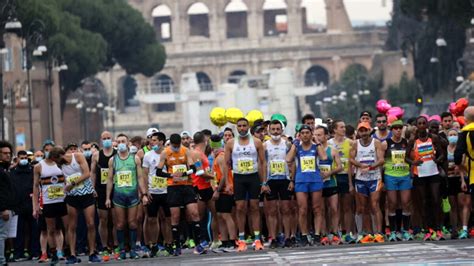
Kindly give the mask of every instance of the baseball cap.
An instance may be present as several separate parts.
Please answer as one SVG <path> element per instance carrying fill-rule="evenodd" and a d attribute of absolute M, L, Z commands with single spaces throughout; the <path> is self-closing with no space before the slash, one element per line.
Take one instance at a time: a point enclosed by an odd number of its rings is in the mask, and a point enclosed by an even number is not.
<path fill-rule="evenodd" d="M 367 130 L 371 130 L 372 129 L 369 123 L 367 122 L 361 122 L 360 124 L 359 122 L 357 129 L 364 128 L 369 129 Z"/>
<path fill-rule="evenodd" d="M 71 148 L 71 147 L 75 147 L 78 148 L 78 145 L 75 143 L 69 143 L 66 147 L 65 151 L 66 150 L 67 150 Z"/>
<path fill-rule="evenodd" d="M 312 131 L 312 128 L 308 125 L 303 124 L 303 126 L 302 124 L 298 132 L 300 132 L 305 129 Z"/>
<path fill-rule="evenodd" d="M 182 138 L 185 137 L 191 137 L 191 136 L 190 132 L 186 131 L 182 131 L 180 134 L 180 135 Z"/>
<path fill-rule="evenodd" d="M 404 125 L 403 121 L 401 120 L 397 120 L 393 121 L 390 125 L 390 129 L 391 128 L 399 126 L 397 127 L 403 127 Z"/>
<path fill-rule="evenodd" d="M 372 118 L 372 114 L 368 111 L 363 111 L 362 113 L 361 111 L 360 117 L 366 116 L 370 116 L 368 117 Z"/>
<path fill-rule="evenodd" d="M 146 132 L 146 137 L 149 138 L 155 133 L 159 132 L 160 131 L 156 128 L 149 128 Z"/>

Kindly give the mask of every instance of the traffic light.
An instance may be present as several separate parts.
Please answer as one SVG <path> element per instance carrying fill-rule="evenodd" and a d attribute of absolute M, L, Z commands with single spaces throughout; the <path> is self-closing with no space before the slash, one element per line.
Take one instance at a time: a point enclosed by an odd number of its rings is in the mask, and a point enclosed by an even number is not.
<path fill-rule="evenodd" d="M 416 103 L 415 101 L 416 106 L 421 107 L 423 106 L 423 98 L 421 96 L 417 96 L 416 99 Z"/>

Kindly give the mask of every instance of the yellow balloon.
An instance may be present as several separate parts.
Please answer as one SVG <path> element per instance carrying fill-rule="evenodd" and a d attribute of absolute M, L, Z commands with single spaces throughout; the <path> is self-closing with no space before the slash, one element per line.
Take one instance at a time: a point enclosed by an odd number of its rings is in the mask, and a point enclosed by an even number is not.
<path fill-rule="evenodd" d="M 210 119 L 213 124 L 219 127 L 220 127 L 226 124 L 227 123 L 225 114 L 226 112 L 226 110 L 224 108 L 220 107 L 217 107 L 213 108 L 210 114 Z"/>
<path fill-rule="evenodd" d="M 245 116 L 244 115 L 242 111 L 240 109 L 236 108 L 228 108 L 225 113 L 226 120 L 229 122 L 233 124 L 236 124 L 238 119 L 239 119 Z"/>
<path fill-rule="evenodd" d="M 247 114 L 246 118 L 249 122 L 250 126 L 253 126 L 255 122 L 255 121 L 260 120 L 264 120 L 264 117 L 262 112 L 258 110 L 252 110 Z"/>

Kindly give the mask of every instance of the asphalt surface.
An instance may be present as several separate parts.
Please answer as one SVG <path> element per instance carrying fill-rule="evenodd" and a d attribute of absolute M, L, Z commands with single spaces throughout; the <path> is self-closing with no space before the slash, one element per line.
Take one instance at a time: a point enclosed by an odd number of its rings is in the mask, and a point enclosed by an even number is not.
<path fill-rule="evenodd" d="M 267 248 L 263 251 L 254 252 L 250 250 L 240 253 L 214 253 L 210 251 L 207 255 L 194 255 L 191 250 L 184 250 L 182 256 L 176 257 L 162 257 L 147 259 L 116 261 L 110 261 L 103 264 L 114 265 L 126 264 L 135 265 L 257 265 L 301 265 L 348 264 L 376 264 L 407 265 L 414 264 L 445 265 L 449 264 L 460 265 L 474 264 L 474 239 L 466 240 L 451 240 L 432 242 L 395 242 L 379 244 L 366 244 L 331 246 L 320 246 L 300 248 L 271 249 Z M 9 265 L 31 265 L 37 262 L 13 262 Z M 83 265 L 87 265 L 87 257 L 81 257 Z M 66 263 L 62 261 L 60 265 Z"/>

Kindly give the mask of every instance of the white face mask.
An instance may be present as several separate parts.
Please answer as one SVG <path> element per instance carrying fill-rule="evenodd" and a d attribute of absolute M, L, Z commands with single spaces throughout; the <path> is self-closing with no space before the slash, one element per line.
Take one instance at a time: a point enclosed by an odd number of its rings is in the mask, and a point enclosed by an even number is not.
<path fill-rule="evenodd" d="M 281 139 L 281 135 L 271 135 L 272 140 L 277 141 Z"/>
<path fill-rule="evenodd" d="M 129 152 L 133 154 L 137 153 L 138 149 L 137 147 L 132 145 L 131 147 L 130 145 Z"/>

